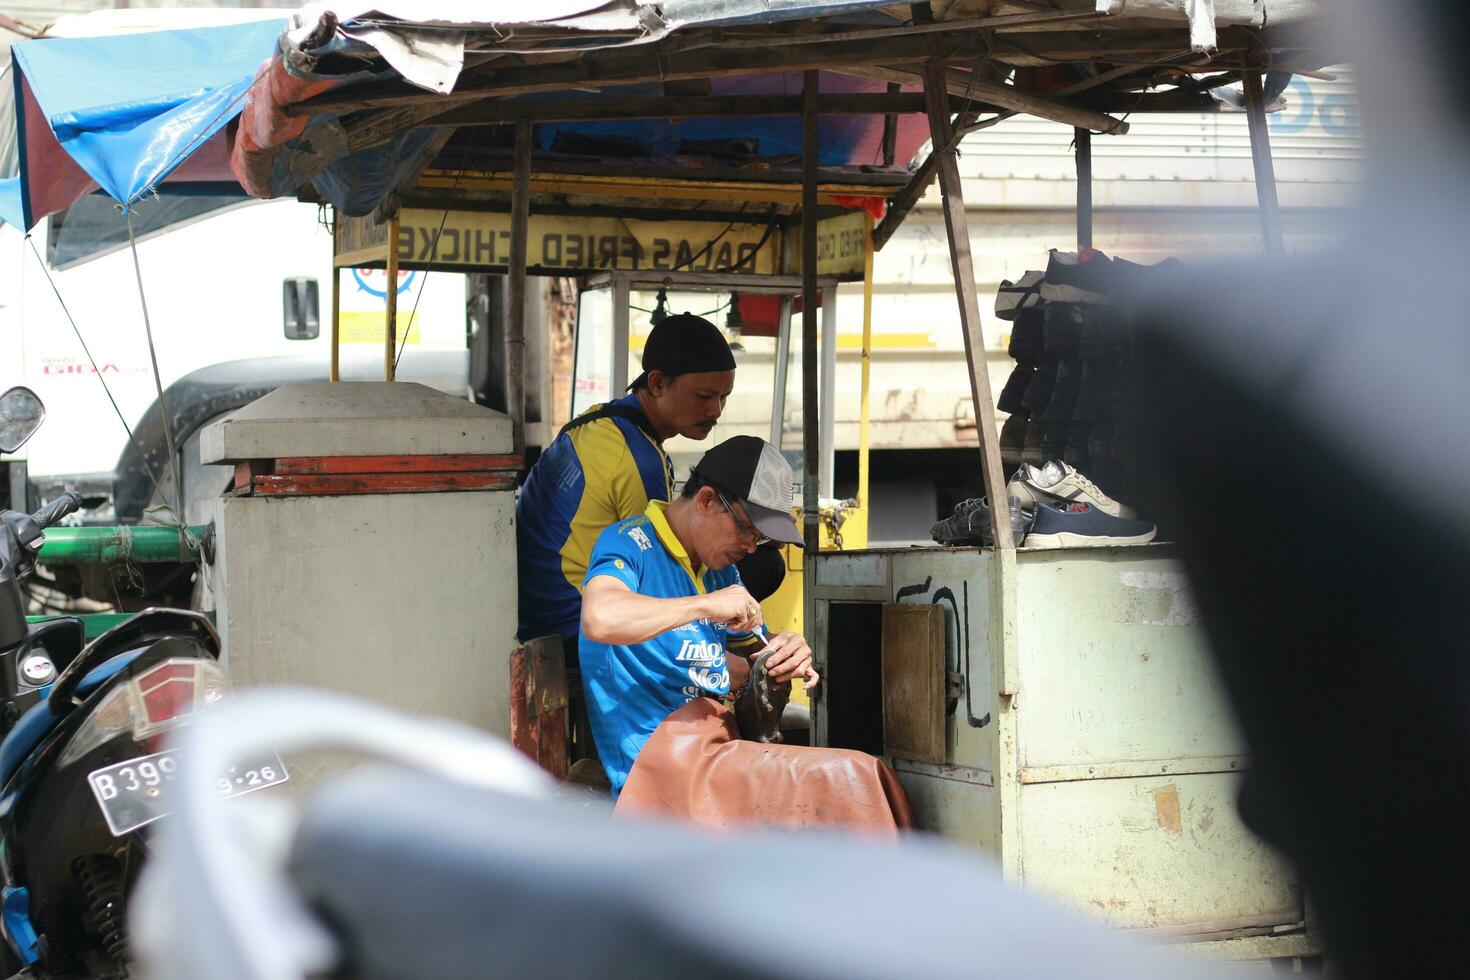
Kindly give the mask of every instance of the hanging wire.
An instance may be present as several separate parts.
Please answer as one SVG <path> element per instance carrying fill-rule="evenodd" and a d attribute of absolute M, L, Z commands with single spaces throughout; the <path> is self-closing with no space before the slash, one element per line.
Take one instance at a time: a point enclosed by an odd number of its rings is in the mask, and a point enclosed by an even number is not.
<path fill-rule="evenodd" d="M 149 464 L 144 448 L 138 440 L 117 403 L 108 385 L 66 304 L 44 260 L 35 246 L 32 234 L 27 232 L 25 239 L 36 258 L 78 341 L 118 418 L 128 436 L 129 440 L 137 450 L 142 461 L 144 473 L 152 484 L 156 493 L 163 499 L 162 489 Z"/>
<path fill-rule="evenodd" d="M 715 308 L 699 312 L 691 315 L 703 317 L 708 317 L 719 313 L 731 307 L 731 302 L 728 301 L 723 304 Z M 629 309 L 640 312 L 647 313 L 651 315 L 657 312 L 657 308 L 651 309 L 640 307 L 629 303 Z"/>
<path fill-rule="evenodd" d="M 684 261 L 674 265 L 667 271 L 676 271 L 691 265 L 701 257 L 708 253 L 712 248 L 732 230 L 739 220 L 739 215 L 743 215 L 749 202 L 743 202 L 737 214 L 737 218 L 731 220 L 719 234 L 707 242 L 704 247 Z"/>
<path fill-rule="evenodd" d="M 124 213 L 135 272 L 154 381 L 160 408 L 162 428 L 174 481 L 174 498 L 173 513 L 174 521 L 191 540 L 191 544 L 197 545 L 184 523 L 182 509 L 182 479 L 179 467 L 178 451 L 175 445 L 158 364 L 138 255 L 131 208 Z"/>
<path fill-rule="evenodd" d="M 431 271 L 426 268 L 418 289 L 405 332 L 394 361 L 395 374 L 411 334 L 416 325 L 417 310 Z M 461 166 L 451 186 L 449 196 L 451 201 L 460 181 L 467 171 L 475 138 L 479 135 L 476 129 L 467 140 Z M 446 207 L 442 215 L 441 220 L 433 238 L 428 262 L 431 266 L 437 257 L 437 248 L 451 208 Z M 388 283 L 385 288 L 396 289 L 397 283 Z M 391 247 L 398 248 L 395 241 Z"/>
<path fill-rule="evenodd" d="M 776 229 L 778 210 L 776 206 L 772 205 L 768 217 L 766 230 L 756 244 L 755 248 L 747 253 L 745 257 L 737 261 L 731 266 L 719 271 L 725 273 L 737 272 L 749 262 L 753 267 L 754 260 L 765 246 Z"/>

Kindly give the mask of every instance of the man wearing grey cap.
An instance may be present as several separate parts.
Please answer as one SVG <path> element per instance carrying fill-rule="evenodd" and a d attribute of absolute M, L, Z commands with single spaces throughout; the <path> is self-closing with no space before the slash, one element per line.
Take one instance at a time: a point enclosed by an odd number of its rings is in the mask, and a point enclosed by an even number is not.
<path fill-rule="evenodd" d="M 743 586 L 735 564 L 768 541 L 802 545 L 802 538 L 792 517 L 793 477 L 789 464 L 773 446 L 753 436 L 736 436 L 708 451 L 694 467 L 681 495 L 673 501 L 652 500 L 643 514 L 620 521 L 603 531 L 592 550 L 583 586 L 580 651 L 583 682 L 593 735 L 615 794 L 620 791 L 642 747 L 664 719 L 682 705 L 702 696 L 723 697 L 731 692 L 727 648 L 756 634 L 771 652 L 764 666 L 778 684 L 802 675 L 808 688 L 819 681 L 806 640 L 795 632 L 766 636 L 759 604 Z"/>

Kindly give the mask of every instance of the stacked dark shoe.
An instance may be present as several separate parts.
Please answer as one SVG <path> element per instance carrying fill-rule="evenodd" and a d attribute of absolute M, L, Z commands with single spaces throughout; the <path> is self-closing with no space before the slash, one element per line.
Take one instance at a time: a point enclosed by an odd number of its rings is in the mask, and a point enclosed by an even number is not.
<path fill-rule="evenodd" d="M 997 408 L 1009 416 L 1001 431 L 1002 464 L 1009 470 L 1021 465 L 1038 467 L 1051 459 L 1089 473 L 1131 497 L 1138 491 L 1132 434 L 1137 410 L 1132 344 L 1124 318 L 1114 306 L 1111 294 L 1114 279 L 1134 279 L 1146 268 L 1090 250 L 1077 254 L 1052 250 L 1045 272 L 1030 271 L 1015 284 L 1004 282 L 997 296 L 996 315 L 1015 322 L 1008 351 L 1017 363 L 998 399 Z"/>
<path fill-rule="evenodd" d="M 997 408 L 1010 416 L 1001 434 L 1002 463 L 1008 468 L 1021 464 L 1028 430 L 1028 420 L 1041 409 L 1034 407 L 1054 381 L 1054 375 L 1041 379 L 1037 392 L 1033 394 L 1031 389 L 1037 382 L 1037 365 L 1044 360 L 1043 322 L 1037 293 L 1033 291 L 1023 294 L 1033 304 L 1029 307 L 1010 311 L 1015 320 L 1008 351 L 1017 364 L 998 397 Z"/>

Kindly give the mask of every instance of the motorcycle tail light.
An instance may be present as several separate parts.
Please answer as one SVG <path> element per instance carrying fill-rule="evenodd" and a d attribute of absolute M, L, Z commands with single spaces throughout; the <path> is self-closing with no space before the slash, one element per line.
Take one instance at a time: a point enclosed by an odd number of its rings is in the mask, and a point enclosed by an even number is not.
<path fill-rule="evenodd" d="M 115 687 L 100 701 L 78 728 L 60 758 L 59 766 L 65 766 L 88 754 L 92 749 L 120 735 L 129 734 L 140 743 L 187 721 L 199 709 L 220 699 L 228 688 L 227 675 L 212 661 L 189 658 L 174 658 L 162 662 Z"/>

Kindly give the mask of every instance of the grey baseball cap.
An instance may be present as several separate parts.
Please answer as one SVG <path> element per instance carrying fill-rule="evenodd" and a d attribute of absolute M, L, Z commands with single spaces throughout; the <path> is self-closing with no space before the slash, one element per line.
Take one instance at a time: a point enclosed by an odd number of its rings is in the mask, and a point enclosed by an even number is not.
<path fill-rule="evenodd" d="M 690 471 L 728 496 L 742 501 L 752 524 L 763 534 L 774 541 L 803 546 L 803 539 L 791 513 L 794 490 L 794 478 L 790 465 L 774 446 L 755 436 L 740 435 L 730 438 L 709 450 Z"/>

